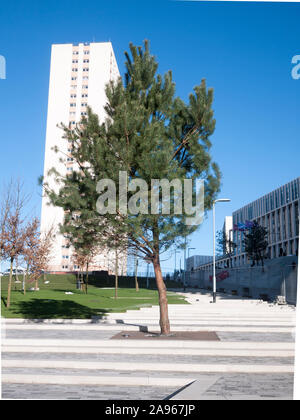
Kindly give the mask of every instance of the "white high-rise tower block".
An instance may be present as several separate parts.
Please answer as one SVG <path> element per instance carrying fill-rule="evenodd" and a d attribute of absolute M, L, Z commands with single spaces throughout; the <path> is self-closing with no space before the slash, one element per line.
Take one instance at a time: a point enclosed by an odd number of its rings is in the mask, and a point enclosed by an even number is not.
<path fill-rule="evenodd" d="M 49 170 L 54 167 L 61 174 L 66 174 L 75 167 L 67 140 L 62 138 L 63 130 L 56 125 L 63 123 L 71 126 L 76 124 L 87 111 L 87 106 L 91 107 L 93 111 L 98 114 L 100 121 L 104 121 L 105 115 L 104 106 L 107 101 L 105 93 L 105 86 L 111 80 L 117 79 L 120 75 L 111 42 L 97 43 L 59 44 L 52 46 L 51 59 L 46 137 L 44 172 L 44 182 L 48 183 L 51 188 L 58 192 L 59 187 L 52 176 L 48 175 Z M 50 227 L 54 226 L 56 234 L 49 270 L 53 272 L 64 272 L 73 271 L 77 268 L 72 257 L 72 251 L 63 235 L 59 234 L 59 224 L 63 224 L 64 214 L 62 209 L 49 204 L 48 198 L 43 194 L 42 202 L 41 231 L 46 232 Z M 104 252 L 95 258 L 95 264 L 90 269 L 114 271 L 114 252 Z M 126 258 L 122 258 L 119 264 L 119 271 L 126 273 Z M 57 146 L 61 152 L 57 153 L 52 149 Z"/>

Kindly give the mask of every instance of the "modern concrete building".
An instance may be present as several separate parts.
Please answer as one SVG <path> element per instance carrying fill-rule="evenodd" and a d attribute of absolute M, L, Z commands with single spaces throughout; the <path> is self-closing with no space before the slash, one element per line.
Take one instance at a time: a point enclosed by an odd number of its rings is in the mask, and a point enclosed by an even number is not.
<path fill-rule="evenodd" d="M 194 255 L 186 259 L 186 268 L 187 272 L 193 271 L 195 268 L 208 263 L 212 262 L 213 257 L 211 256 L 198 255 Z"/>
<path fill-rule="evenodd" d="M 299 210 L 300 188 L 300 177 L 290 182 L 234 212 L 232 216 L 232 224 L 231 236 L 237 247 L 230 253 L 216 258 L 216 271 L 217 291 L 247 297 L 259 298 L 265 300 L 276 300 L 296 305 L 297 295 L 297 275 L 299 232 Z M 251 226 L 254 221 L 268 230 L 268 240 L 267 259 L 264 263 L 264 268 L 260 265 L 252 265 L 244 251 L 243 240 L 245 233 Z M 187 274 L 188 282 L 190 286 L 211 290 L 213 286 L 213 263 L 209 262 L 197 266 Z"/>
<path fill-rule="evenodd" d="M 98 114 L 100 121 L 104 121 L 105 115 L 104 106 L 106 102 L 105 87 L 108 82 L 119 78 L 119 72 L 111 42 L 102 43 L 57 44 L 52 46 L 51 59 L 46 137 L 44 172 L 44 179 L 54 191 L 59 191 L 59 186 L 55 181 L 53 176 L 49 175 L 49 170 L 54 167 L 60 174 L 66 174 L 76 169 L 67 140 L 62 138 L 63 132 L 57 125 L 63 123 L 72 127 L 84 116 L 87 115 L 87 106 L 91 107 L 94 112 Z M 43 233 L 53 226 L 57 232 L 50 265 L 50 271 L 63 272 L 77 270 L 76 266 L 72 260 L 72 250 L 69 246 L 67 239 L 59 233 L 59 224 L 63 224 L 64 214 L 62 209 L 49 204 L 48 199 L 44 194 L 42 201 L 41 229 Z M 113 271 L 114 263 L 114 254 L 104 251 L 95 258 L 95 263 L 91 270 L 104 270 Z M 127 263 L 125 257 L 123 263 L 119 262 L 120 272 L 125 269 L 122 265 Z M 60 152 L 56 153 L 53 148 L 58 147 Z"/>
<path fill-rule="evenodd" d="M 266 227 L 268 232 L 268 245 L 267 254 L 270 259 L 278 258 L 284 256 L 298 256 L 299 232 L 299 216 L 300 184 L 300 177 L 299 177 L 237 210 L 232 215 L 232 222 L 230 216 L 226 217 L 223 229 L 229 236 L 237 246 L 231 254 L 225 254 L 216 259 L 216 269 L 235 267 L 242 267 L 250 264 L 244 249 L 243 240 L 245 233 L 239 226 L 255 221 L 260 225 Z M 212 270 L 212 262 L 207 262 L 200 264 L 193 268 L 209 271 Z"/>
<path fill-rule="evenodd" d="M 255 221 L 260 225 L 266 228 L 268 232 L 268 248 L 267 253 L 271 259 L 283 256 L 294 255 L 298 255 L 299 221 L 300 178 L 299 177 L 282 186 L 238 210 L 233 213 L 233 226 L 248 221 Z M 234 263 L 238 266 L 247 263 L 247 257 L 244 251 L 243 241 L 244 235 L 244 231 L 235 230 L 233 233 L 233 240 L 237 245 L 234 254 Z"/>

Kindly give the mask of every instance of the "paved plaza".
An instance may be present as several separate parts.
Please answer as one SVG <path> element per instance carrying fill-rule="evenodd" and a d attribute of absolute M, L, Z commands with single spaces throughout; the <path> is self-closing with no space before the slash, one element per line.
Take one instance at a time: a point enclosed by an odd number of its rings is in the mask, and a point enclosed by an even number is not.
<path fill-rule="evenodd" d="M 196 400 L 265 399 L 293 399 L 295 308 L 270 304 L 266 302 L 223 295 L 218 295 L 217 303 L 212 305 L 210 294 L 197 290 L 188 290 L 183 293 L 191 305 L 168 305 L 172 332 L 181 331 L 216 332 L 219 341 L 191 340 L 161 340 L 146 336 L 159 331 L 159 310 L 158 306 L 139 310 L 109 314 L 104 319 L 82 320 L 55 320 L 35 321 L 16 319 L 2 320 L 2 399 L 62 399 L 137 400 L 192 399 Z M 130 332 L 144 331 L 145 339 L 130 339 Z M 119 333 L 126 334 L 122 339 L 110 339 Z"/>

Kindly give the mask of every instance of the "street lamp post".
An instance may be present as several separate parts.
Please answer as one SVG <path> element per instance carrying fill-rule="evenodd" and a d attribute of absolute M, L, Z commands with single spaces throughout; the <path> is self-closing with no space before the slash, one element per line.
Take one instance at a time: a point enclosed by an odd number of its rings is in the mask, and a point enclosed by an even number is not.
<path fill-rule="evenodd" d="M 175 273 L 174 273 L 176 276 L 176 271 L 177 267 L 176 258 L 177 253 L 181 253 L 179 252 L 181 251 L 175 250 Z M 175 278 L 174 279 L 175 281 Z"/>
<path fill-rule="evenodd" d="M 216 261 L 215 254 L 215 204 L 218 202 L 229 202 L 232 200 L 228 199 L 218 199 L 213 201 L 213 303 L 216 303 L 216 274 L 215 259 Z"/>
<path fill-rule="evenodd" d="M 185 235 L 184 253 L 184 280 L 183 278 L 184 292 L 186 288 L 186 252 L 187 240 Z"/>
<path fill-rule="evenodd" d="M 180 267 L 179 271 L 180 275 L 180 282 L 182 280 L 181 275 L 181 257 L 180 259 Z"/>
<path fill-rule="evenodd" d="M 193 247 L 189 247 L 188 250 L 188 260 L 190 258 L 189 254 L 190 250 L 193 250 L 197 249 Z M 191 274 L 191 270 L 189 270 L 188 273 L 189 273 L 188 276 L 188 281 L 190 281 Z"/>

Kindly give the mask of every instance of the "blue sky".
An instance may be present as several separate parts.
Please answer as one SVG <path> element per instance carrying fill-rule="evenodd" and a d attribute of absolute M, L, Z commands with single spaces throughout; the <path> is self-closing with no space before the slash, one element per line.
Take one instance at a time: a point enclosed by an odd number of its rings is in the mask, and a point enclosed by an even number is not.
<path fill-rule="evenodd" d="M 43 163 L 51 44 L 93 41 L 112 41 L 121 73 L 124 73 L 124 51 L 128 49 L 129 42 L 141 45 L 144 39 L 149 39 L 152 53 L 157 57 L 161 74 L 171 69 L 179 97 L 186 99 L 194 86 L 200 83 L 202 78 L 206 78 L 207 85 L 214 88 L 215 98 L 213 106 L 217 123 L 215 132 L 211 139 L 213 144 L 212 153 L 214 159 L 219 165 L 223 175 L 221 197 L 231 197 L 231 203 L 217 204 L 217 229 L 222 227 L 224 216 L 281 185 L 299 176 L 299 144 L 300 122 L 299 113 L 300 81 L 291 78 L 292 56 L 300 54 L 300 4 L 257 3 L 183 2 L 160 0 L 117 0 L 84 2 L 75 0 L 45 1 L 18 1 L 6 2 L 1 6 L 0 23 L 0 54 L 7 59 L 7 80 L 0 80 L 0 139 L 1 143 L 0 164 L 0 185 L 11 177 L 23 178 L 27 190 L 32 193 L 31 210 L 40 215 L 40 191 L 36 181 L 43 171 Z M 210 213 L 200 230 L 192 236 L 190 246 L 197 249 L 190 254 L 212 254 L 212 222 Z M 175 261 L 172 257 L 168 262 L 163 263 L 164 268 L 172 270 Z"/>

